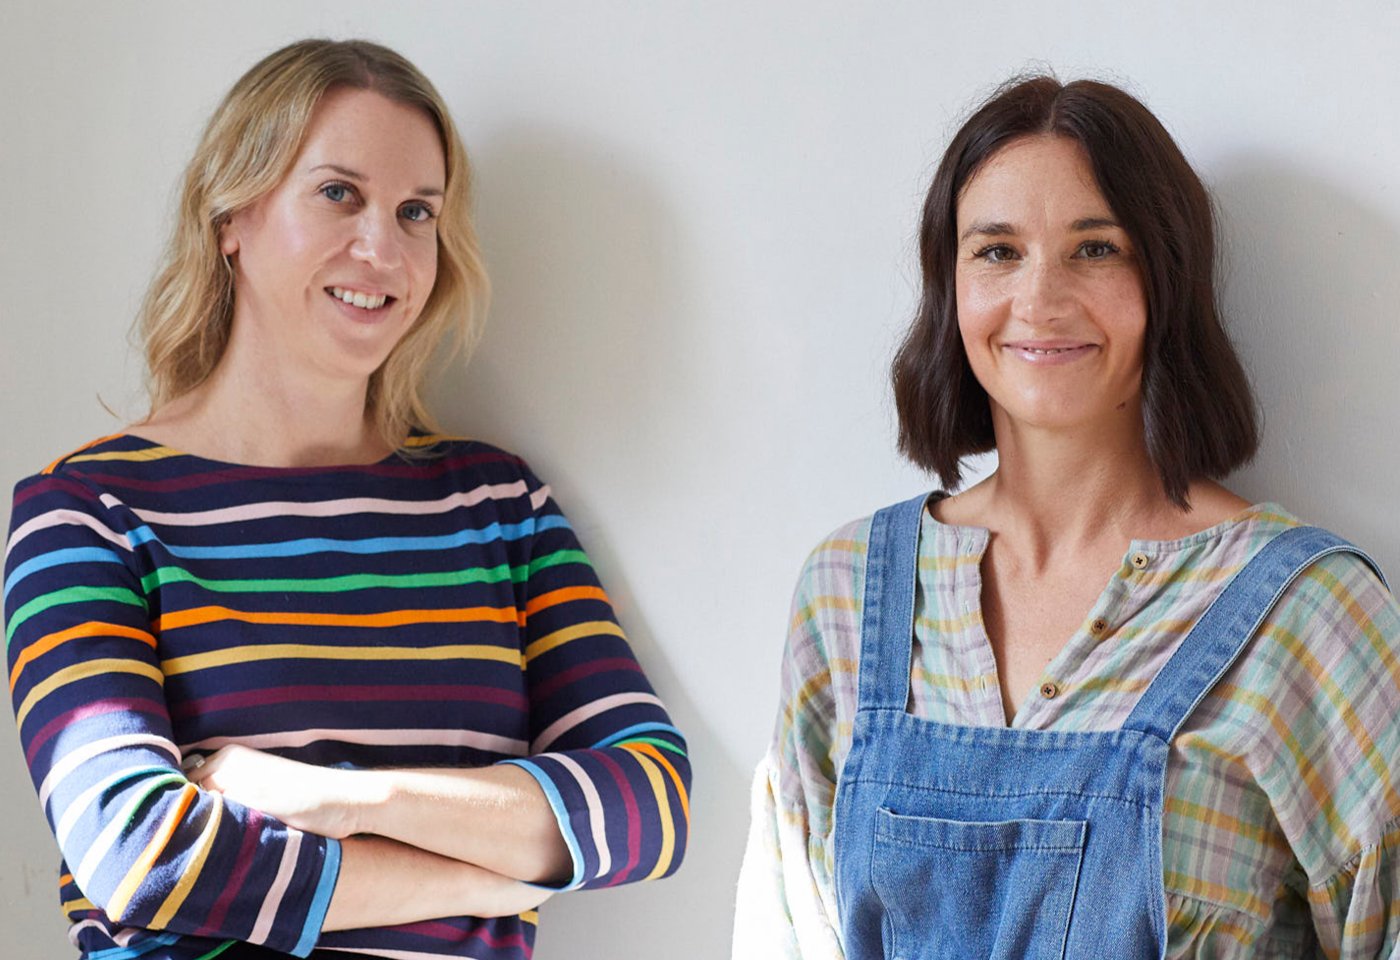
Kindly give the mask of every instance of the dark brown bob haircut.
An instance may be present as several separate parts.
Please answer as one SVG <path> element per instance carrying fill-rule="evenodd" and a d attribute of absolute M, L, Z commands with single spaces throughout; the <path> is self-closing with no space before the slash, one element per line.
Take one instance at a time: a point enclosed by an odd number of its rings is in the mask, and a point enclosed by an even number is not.
<path fill-rule="evenodd" d="M 977 109 L 949 143 L 924 202 L 920 231 L 921 302 L 892 365 L 901 452 L 953 490 L 961 483 L 961 458 L 996 448 L 989 399 L 970 368 L 959 332 L 954 274 L 957 256 L 956 213 L 962 188 L 999 149 L 1021 138 L 1048 135 L 1070 138 L 1085 148 L 1098 188 L 1136 247 L 1148 305 L 1142 380 L 1144 428 L 1148 453 L 1169 498 L 1184 510 L 1191 481 L 1222 478 L 1252 458 L 1259 441 L 1258 415 L 1247 376 L 1221 324 L 1214 278 L 1215 256 L 1213 208 L 1205 188 L 1167 131 L 1142 103 L 1114 85 L 1084 79 L 1066 84 L 1046 75 L 1010 80 Z"/>

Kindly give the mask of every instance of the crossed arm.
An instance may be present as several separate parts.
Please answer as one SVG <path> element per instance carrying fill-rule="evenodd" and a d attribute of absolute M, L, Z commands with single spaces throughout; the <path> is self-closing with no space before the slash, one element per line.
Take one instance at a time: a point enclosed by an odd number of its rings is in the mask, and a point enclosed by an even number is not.
<path fill-rule="evenodd" d="M 341 868 L 323 929 L 334 930 L 398 924 L 446 915 L 503 916 L 535 908 L 555 891 L 530 884 L 563 882 L 570 876 L 573 861 L 545 795 L 533 777 L 519 766 L 501 765 L 471 769 L 348 770 L 319 767 L 236 745 L 223 748 L 198 765 L 187 762 L 190 782 L 273 816 L 297 829 L 342 840 Z"/>

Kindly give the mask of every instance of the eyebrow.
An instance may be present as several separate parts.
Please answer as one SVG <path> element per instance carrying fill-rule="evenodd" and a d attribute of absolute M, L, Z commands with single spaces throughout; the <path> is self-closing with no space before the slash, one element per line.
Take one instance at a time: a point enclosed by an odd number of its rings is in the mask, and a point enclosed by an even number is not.
<path fill-rule="evenodd" d="M 1017 233 L 1013 224 L 1002 221 L 979 221 L 972 223 L 959 238 L 959 243 L 975 235 L 990 236 L 1008 236 Z M 1070 225 L 1071 230 L 1079 232 L 1108 228 L 1121 228 L 1121 224 L 1111 217 L 1089 217 L 1076 220 Z"/>
<path fill-rule="evenodd" d="M 313 172 L 324 169 L 330 170 L 346 178 L 365 183 L 369 183 L 369 178 L 363 174 L 348 168 L 335 164 L 327 163 L 311 168 L 309 172 Z M 443 196 L 444 190 L 433 187 L 419 187 L 414 193 L 421 196 L 430 196 L 439 197 Z"/>

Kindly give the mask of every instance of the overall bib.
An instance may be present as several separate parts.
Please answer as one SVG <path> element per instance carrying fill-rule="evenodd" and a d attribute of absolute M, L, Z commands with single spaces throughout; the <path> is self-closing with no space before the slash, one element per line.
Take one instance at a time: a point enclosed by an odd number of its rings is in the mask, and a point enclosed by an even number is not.
<path fill-rule="evenodd" d="M 1062 960 L 1161 960 L 1167 947 L 1162 854 L 1162 804 L 1169 743 L 1184 720 L 1230 666 L 1289 583 L 1310 564 L 1329 553 L 1349 551 L 1376 565 L 1348 543 L 1316 527 L 1293 528 L 1273 539 L 1238 573 L 1187 635 L 1119 730 L 1092 732 L 954 726 L 907 714 L 919 530 L 926 497 L 921 496 L 875 514 L 868 548 L 858 682 L 859 698 L 850 753 L 838 780 L 834 845 L 837 908 L 846 960 Z"/>

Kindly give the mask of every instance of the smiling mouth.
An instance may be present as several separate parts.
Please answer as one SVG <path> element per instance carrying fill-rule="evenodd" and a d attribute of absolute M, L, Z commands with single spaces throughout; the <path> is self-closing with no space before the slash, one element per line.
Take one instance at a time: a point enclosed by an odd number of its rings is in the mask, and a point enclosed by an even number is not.
<path fill-rule="evenodd" d="M 368 310 L 376 310 L 381 309 L 395 302 L 396 298 L 386 295 L 372 295 L 346 288 L 336 286 L 324 288 L 331 297 L 358 308 Z"/>

